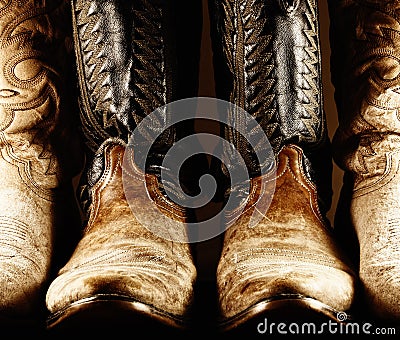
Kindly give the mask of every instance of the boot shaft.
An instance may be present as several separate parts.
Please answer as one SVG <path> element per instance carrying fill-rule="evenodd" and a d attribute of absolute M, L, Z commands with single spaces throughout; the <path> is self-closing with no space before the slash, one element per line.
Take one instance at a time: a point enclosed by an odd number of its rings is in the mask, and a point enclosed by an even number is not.
<path fill-rule="evenodd" d="M 399 18 L 397 11 L 400 7 L 399 2 L 356 1 L 330 1 L 330 9 L 331 23 L 330 32 L 332 51 L 331 59 L 332 81 L 335 87 L 335 98 L 338 112 L 339 124 L 333 140 L 335 148 L 334 158 L 341 168 L 352 173 L 358 178 L 367 176 L 382 175 L 385 171 L 386 158 L 385 153 L 398 149 L 399 141 L 397 135 L 400 130 L 400 126 L 397 114 L 399 99 L 398 89 L 399 81 L 398 45 L 400 47 L 400 33 Z"/>
<path fill-rule="evenodd" d="M 86 210 L 91 201 L 90 189 L 101 177 L 104 166 L 104 160 L 102 156 L 102 145 L 106 140 L 114 138 L 127 143 L 141 120 L 155 110 L 173 101 L 183 98 L 197 96 L 198 79 L 197 75 L 198 69 L 201 28 L 201 4 L 198 0 L 189 2 L 180 0 L 170 1 L 146 0 L 122 1 L 77 0 L 72 2 L 75 45 L 80 92 L 82 130 L 87 147 L 87 166 L 81 182 L 81 200 Z M 166 111 L 160 121 L 154 122 L 154 126 L 145 127 L 160 135 L 155 143 L 147 160 L 148 171 L 158 173 L 163 157 L 168 149 L 182 136 L 194 130 L 191 122 L 182 123 L 183 128 L 166 128 L 170 119 L 170 113 Z M 148 157 L 136 151 L 135 157 Z M 189 42 L 185 42 L 190 32 Z M 142 137 L 146 140 L 146 131 Z"/>
<path fill-rule="evenodd" d="M 229 80 L 223 84 L 217 74 L 217 91 L 219 95 L 229 97 L 230 101 L 243 108 L 257 119 L 268 134 L 274 148 L 278 150 L 286 143 L 308 144 L 315 145 L 323 140 L 325 132 L 325 118 L 323 114 L 322 102 L 321 63 L 316 1 L 295 1 L 290 6 L 288 1 L 226 0 L 219 2 L 212 2 L 210 6 L 214 11 L 214 18 L 217 24 L 214 46 L 218 44 L 222 46 L 226 74 L 229 74 Z M 222 93 L 223 88 L 226 92 Z"/>
<path fill-rule="evenodd" d="M 251 0 L 232 0 L 216 1 L 210 0 L 210 7 L 214 24 L 212 28 L 217 96 L 234 103 L 245 110 L 255 118 L 266 134 L 276 155 L 285 145 L 294 144 L 302 148 L 304 152 L 304 169 L 310 179 L 317 185 L 322 204 L 326 211 L 331 203 L 331 167 L 330 144 L 328 139 L 325 115 L 323 108 L 323 99 L 321 75 L 321 59 L 317 2 L 313 0 L 298 0 L 294 1 L 278 0 L 269 1 Z M 245 139 L 250 138 L 252 131 L 248 131 L 248 136 L 240 136 L 233 128 L 223 128 L 223 135 L 242 153 L 248 167 L 253 176 L 260 173 L 259 166 Z M 240 117 L 233 117 L 232 121 L 240 125 Z"/>
<path fill-rule="evenodd" d="M 74 79 L 71 65 L 73 65 L 72 33 L 68 20 L 70 13 L 68 5 L 62 0 L 50 2 L 24 1 L 10 1 L 0 8 L 0 63 L 2 67 L 0 78 L 0 108 L 1 112 L 0 131 L 0 144 L 3 158 L 9 163 L 18 167 L 20 175 L 25 184 L 39 196 L 51 199 L 55 189 L 64 184 L 66 179 L 70 179 L 79 172 L 82 160 L 75 132 L 78 116 L 76 103 L 67 98 L 74 97 Z"/>

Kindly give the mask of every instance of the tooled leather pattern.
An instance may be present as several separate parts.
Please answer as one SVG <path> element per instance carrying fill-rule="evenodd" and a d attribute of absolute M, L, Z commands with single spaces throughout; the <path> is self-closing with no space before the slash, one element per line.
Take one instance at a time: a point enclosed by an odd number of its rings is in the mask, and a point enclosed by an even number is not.
<path fill-rule="evenodd" d="M 57 55 L 57 46 L 64 46 L 67 38 L 59 25 L 55 25 L 55 21 L 65 17 L 60 1 L 9 0 L 0 2 L 0 136 L 1 156 L 8 162 L 17 167 L 20 178 L 29 188 L 44 199 L 51 200 L 53 196 L 53 189 L 58 185 L 60 173 L 59 163 L 50 141 L 58 122 L 61 109 L 59 88 L 62 76 L 58 62 L 65 56 Z"/>
<path fill-rule="evenodd" d="M 74 2 L 75 36 L 77 47 L 79 75 L 82 94 L 82 121 L 86 139 L 91 150 L 95 153 L 106 138 L 113 137 L 119 137 L 127 142 L 129 135 L 144 116 L 150 113 L 156 108 L 166 104 L 168 95 L 166 85 L 166 68 L 164 58 L 164 49 L 162 25 L 162 9 L 150 1 L 143 0 L 129 1 L 119 1 L 79 0 Z"/>
<path fill-rule="evenodd" d="M 357 196 L 376 190 L 389 181 L 398 172 L 399 156 L 396 151 L 400 142 L 400 121 L 398 111 L 400 104 L 400 62 L 398 58 L 400 51 L 400 4 L 395 1 L 348 1 L 344 7 L 337 3 L 337 14 L 341 9 L 350 8 L 346 15 L 352 18 L 355 14 L 351 11 L 351 5 L 357 12 L 357 26 L 343 26 L 336 25 L 333 29 L 333 38 L 332 43 L 333 51 L 332 66 L 333 82 L 335 86 L 339 117 L 339 127 L 334 137 L 335 151 L 335 159 L 341 167 L 354 173 L 355 186 L 353 193 Z M 348 95 L 353 92 L 352 101 L 348 103 Z M 344 29 L 349 38 L 343 40 Z M 341 15 L 344 19 L 340 22 L 346 23 L 346 17 Z M 343 54 L 348 61 L 343 63 Z"/>
<path fill-rule="evenodd" d="M 219 31 L 223 41 L 225 58 L 233 78 L 230 101 L 241 107 L 255 117 L 266 133 L 273 148 L 276 153 L 289 142 L 308 147 L 318 145 L 325 137 L 325 122 L 323 114 L 321 95 L 320 58 L 316 1 L 312 0 L 275 0 L 271 1 L 251 0 L 226 0 L 221 2 L 220 9 L 221 14 Z M 233 129 L 226 128 L 226 138 L 241 150 L 246 150 L 245 143 Z M 247 162 L 251 168 L 255 166 L 251 155 Z M 240 125 L 239 117 L 234 121 Z"/>
<path fill-rule="evenodd" d="M 109 138 L 118 138 L 127 143 L 133 131 L 143 118 L 154 110 L 168 103 L 173 96 L 169 76 L 170 64 L 167 59 L 165 21 L 166 6 L 157 1 L 143 0 L 128 1 L 120 0 L 105 1 L 95 0 L 75 0 L 73 4 L 74 32 L 81 96 L 80 100 L 82 128 L 88 149 L 88 166 L 86 170 L 87 178 L 82 183 L 81 200 L 84 206 L 90 205 L 90 189 L 100 177 L 104 166 L 99 149 L 103 142 Z M 172 129 L 165 131 L 167 114 L 165 120 L 156 122 L 149 128 L 163 134 L 156 144 L 162 149 L 168 149 L 172 144 L 175 137 Z"/>

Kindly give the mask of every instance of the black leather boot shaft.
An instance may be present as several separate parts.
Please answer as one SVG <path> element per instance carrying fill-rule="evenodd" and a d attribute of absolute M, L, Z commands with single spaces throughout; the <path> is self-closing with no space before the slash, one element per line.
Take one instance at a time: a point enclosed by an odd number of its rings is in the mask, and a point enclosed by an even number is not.
<path fill-rule="evenodd" d="M 90 202 L 90 188 L 99 180 L 104 167 L 101 146 L 106 139 L 115 138 L 127 143 L 133 132 L 142 119 L 156 109 L 178 99 L 197 95 L 198 78 L 197 80 L 201 31 L 201 1 L 126 0 L 73 0 L 72 4 L 75 45 L 80 92 L 81 118 L 83 134 L 87 147 L 87 166 L 82 181 L 81 199 L 85 211 Z M 151 171 L 156 171 L 165 153 L 177 139 L 177 130 L 190 133 L 194 126 L 190 123 L 185 123 L 185 129 L 166 129 L 169 117 L 165 115 L 164 120 L 157 123 L 157 133 L 161 133 L 147 162 Z M 189 31 L 191 35 L 188 40 Z"/>
<path fill-rule="evenodd" d="M 275 155 L 286 145 L 294 144 L 302 148 L 305 156 L 305 171 L 310 180 L 316 184 L 321 200 L 322 210 L 328 210 L 331 203 L 331 176 L 332 164 L 324 110 L 321 73 L 321 60 L 317 1 L 313 0 L 210 0 L 209 4 L 211 15 L 215 71 L 216 69 L 216 91 L 218 97 L 236 104 L 254 117 L 267 135 Z M 223 135 L 242 153 L 250 173 L 256 176 L 260 170 L 253 153 L 249 151 L 249 145 L 244 141 L 251 136 L 252 130 L 245 136 L 241 136 L 230 127 L 223 127 Z M 240 125 L 240 117 L 232 119 Z"/>

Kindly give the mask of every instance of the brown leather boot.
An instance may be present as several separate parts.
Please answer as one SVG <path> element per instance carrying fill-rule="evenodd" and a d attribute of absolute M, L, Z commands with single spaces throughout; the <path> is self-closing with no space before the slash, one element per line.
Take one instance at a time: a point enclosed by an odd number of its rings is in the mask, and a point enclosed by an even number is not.
<path fill-rule="evenodd" d="M 0 151 L 0 272 L 0 318 L 6 321 L 2 328 L 21 322 L 28 325 L 39 326 L 46 314 L 44 300 L 46 289 L 52 274 L 53 267 L 70 255 L 68 244 L 79 226 L 80 218 L 72 188 L 72 177 L 78 174 L 83 158 L 77 143 L 78 139 L 73 129 L 78 112 L 73 104 L 71 89 L 75 89 L 71 69 L 73 53 L 70 28 L 68 24 L 69 6 L 62 1 L 9 0 L 0 3 Z M 69 239 L 58 244 L 58 239 L 65 234 L 65 227 L 68 228 Z"/>
<path fill-rule="evenodd" d="M 130 328 L 141 327 L 147 334 L 153 332 L 158 325 L 173 329 L 187 329 L 193 300 L 193 293 L 196 275 L 190 244 L 166 239 L 155 234 L 138 220 L 127 199 L 127 190 L 134 193 L 147 185 L 147 193 L 164 215 L 183 224 L 190 220 L 189 212 L 169 199 L 160 180 L 160 169 L 165 150 L 172 146 L 179 134 L 174 127 L 166 130 L 167 115 L 158 128 L 161 136 L 156 142 L 145 169 L 139 169 L 133 162 L 128 169 L 123 166 L 125 151 L 134 130 L 144 117 L 160 107 L 179 98 L 178 90 L 184 88 L 187 96 L 190 85 L 186 87 L 176 79 L 184 79 L 179 58 L 175 56 L 176 48 L 183 49 L 177 38 L 178 15 L 175 11 L 178 2 L 143 0 L 126 1 L 74 0 L 72 4 L 74 36 L 80 89 L 82 126 L 87 147 L 87 159 L 86 168 L 82 181 L 83 192 L 81 198 L 88 217 L 82 237 L 69 261 L 59 272 L 47 291 L 47 306 L 51 314 L 48 324 L 50 330 L 74 329 L 76 325 L 98 331 L 104 328 L 118 330 L 116 326 L 124 324 Z M 143 181 L 135 187 L 123 182 L 123 173 Z M 143 211 L 149 208 L 147 201 L 139 201 L 137 209 Z M 151 222 L 156 228 L 162 221 L 155 219 Z M 183 6 L 180 10 L 188 9 L 187 15 L 191 7 Z M 186 71 L 192 72 L 191 65 Z"/>
<path fill-rule="evenodd" d="M 354 300 L 356 277 L 336 240 L 326 215 L 331 203 L 331 179 L 332 163 L 322 99 L 321 64 L 317 2 L 313 0 L 275 0 L 271 1 L 249 0 L 210 1 L 214 16 L 214 46 L 217 77 L 217 95 L 244 109 L 255 118 L 268 137 L 276 158 L 276 186 L 269 209 L 265 212 L 256 226 L 249 226 L 250 216 L 255 212 L 257 200 L 263 193 L 263 176 L 270 176 L 257 161 L 245 142 L 253 137 L 249 127 L 247 135 L 239 136 L 232 128 L 225 129 L 225 136 L 242 154 L 250 174 L 250 189 L 236 209 L 243 211 L 235 221 L 236 210 L 227 214 L 227 229 L 217 272 L 217 279 L 222 331 L 239 330 L 252 326 L 253 333 L 266 316 L 271 321 L 332 320 L 338 322 L 344 314 L 337 313 L 350 311 Z M 232 188 L 227 192 L 231 195 L 241 195 L 241 188 Z M 228 173 L 235 170 L 236 162 L 225 164 Z M 267 145 L 256 145 L 256 151 L 267 150 Z M 241 117 L 231 117 L 230 121 L 241 123 Z"/>
<path fill-rule="evenodd" d="M 125 150 L 125 144 L 110 140 L 103 144 L 101 153 L 104 163 L 103 173 L 100 179 L 91 190 L 92 199 L 89 219 L 82 238 L 70 260 L 60 271 L 58 276 L 52 283 L 47 294 L 47 305 L 52 314 L 49 327 L 53 328 L 60 324 L 61 328 L 67 319 L 69 329 L 76 321 L 83 324 L 89 320 L 95 323 L 100 321 L 110 322 L 109 326 L 121 323 L 142 322 L 144 328 L 148 317 L 174 327 L 180 328 L 187 327 L 186 318 L 193 299 L 193 286 L 196 276 L 196 272 L 188 243 L 176 243 L 155 235 L 137 220 L 125 196 L 126 188 L 123 187 L 122 172 L 122 162 Z M 184 223 L 188 219 L 185 211 L 167 200 L 159 188 L 158 180 L 155 175 L 147 175 L 148 192 L 165 214 Z M 143 175 L 136 169 L 131 173 L 139 178 Z M 139 185 L 128 190 L 142 190 Z"/>
<path fill-rule="evenodd" d="M 363 289 L 362 301 L 367 307 L 368 313 L 365 317 L 377 317 L 387 321 L 400 321 L 400 315 L 400 199 L 399 195 L 400 181 L 399 167 L 400 153 L 400 141 L 399 136 L 400 126 L 398 112 L 399 103 L 400 41 L 400 1 L 335 1 L 329 1 L 331 22 L 332 76 L 339 119 L 339 126 L 333 138 L 334 159 L 345 172 L 343 185 L 336 215 L 336 227 L 341 232 L 343 241 L 359 266 L 358 270 Z"/>

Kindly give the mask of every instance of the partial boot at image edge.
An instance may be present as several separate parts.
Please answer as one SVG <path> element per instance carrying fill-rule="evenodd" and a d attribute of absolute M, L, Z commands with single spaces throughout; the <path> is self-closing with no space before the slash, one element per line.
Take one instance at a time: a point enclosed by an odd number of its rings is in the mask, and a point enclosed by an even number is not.
<path fill-rule="evenodd" d="M 73 238 L 80 226 L 79 210 L 74 197 L 72 181 L 83 165 L 83 154 L 80 150 L 79 139 L 75 124 L 79 118 L 77 107 L 70 98 L 74 92 L 72 72 L 73 56 L 70 27 L 61 20 L 69 19 L 69 5 L 63 1 L 42 2 L 32 1 L 9 1 L 0 6 L 1 53 L 0 102 L 1 117 L 0 128 L 0 169 L 2 184 L 0 191 L 1 277 L 0 317 L 6 327 L 25 325 L 40 328 L 46 316 L 45 296 L 47 287 L 56 268 L 72 250 Z M 60 243 L 60 236 L 69 234 L 70 240 Z"/>
<path fill-rule="evenodd" d="M 335 90 L 335 98 L 338 112 L 339 124 L 333 139 L 334 160 L 344 172 L 344 179 L 335 219 L 335 227 L 354 262 L 360 279 L 360 298 L 358 303 L 360 318 L 382 322 L 399 324 L 400 319 L 399 288 L 400 277 L 399 232 L 400 201 L 399 196 L 400 181 L 399 168 L 399 136 L 400 126 L 398 114 L 399 98 L 398 94 L 400 30 L 398 11 L 400 4 L 396 2 L 365 1 L 329 1 L 332 80 Z"/>

